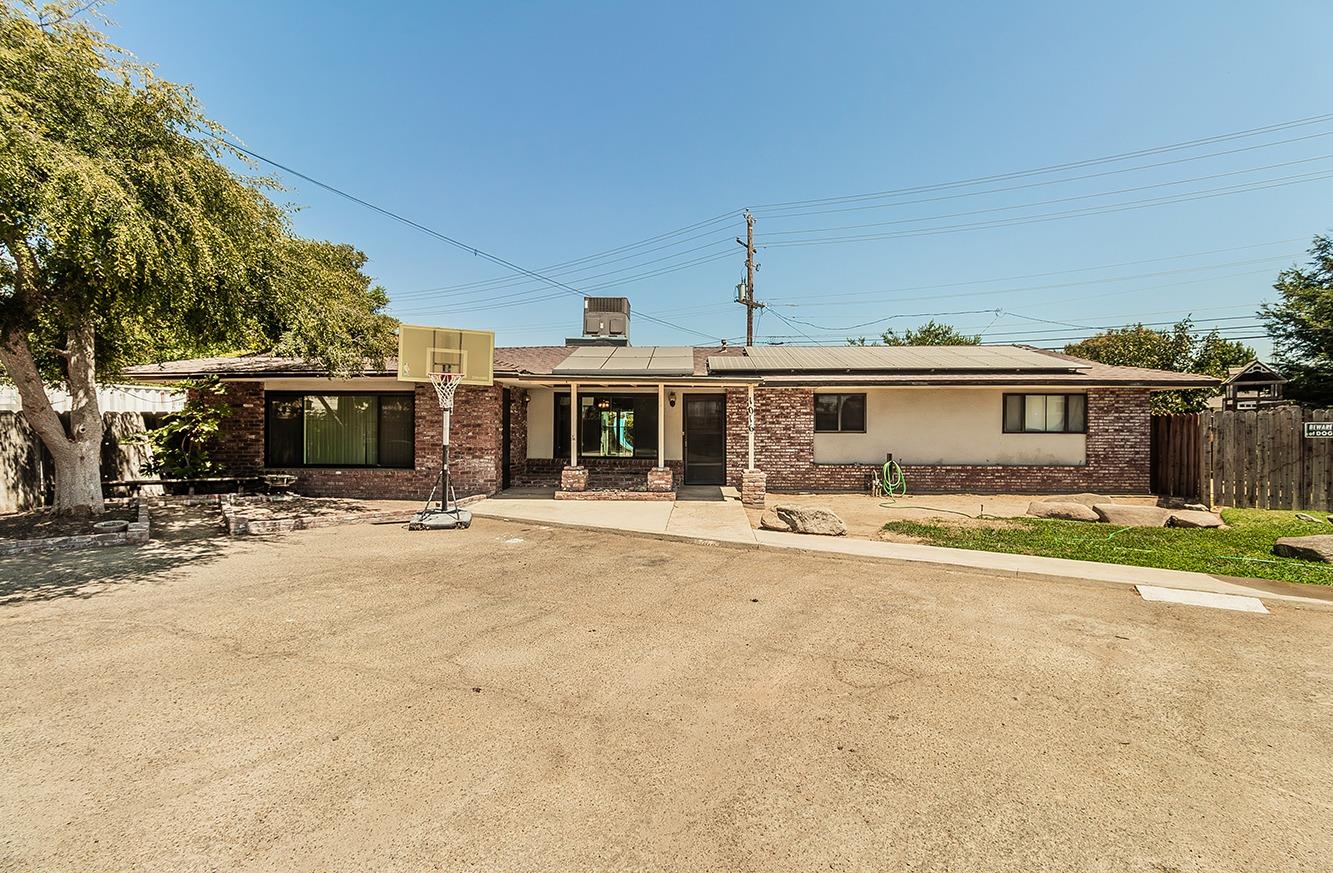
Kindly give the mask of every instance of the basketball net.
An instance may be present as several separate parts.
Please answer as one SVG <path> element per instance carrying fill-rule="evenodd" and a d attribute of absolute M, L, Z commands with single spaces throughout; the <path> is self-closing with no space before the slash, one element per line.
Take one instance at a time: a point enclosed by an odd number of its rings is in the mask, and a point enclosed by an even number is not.
<path fill-rule="evenodd" d="M 444 411 L 451 412 L 453 408 L 453 401 L 454 395 L 463 378 L 463 373 L 430 373 L 430 381 L 434 387 L 439 404 Z"/>

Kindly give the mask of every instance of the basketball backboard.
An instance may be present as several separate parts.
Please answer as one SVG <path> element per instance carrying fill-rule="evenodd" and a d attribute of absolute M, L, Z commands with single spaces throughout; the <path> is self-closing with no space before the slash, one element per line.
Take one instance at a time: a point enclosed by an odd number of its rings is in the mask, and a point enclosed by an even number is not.
<path fill-rule="evenodd" d="M 479 385 L 492 385 L 493 379 L 494 333 L 489 331 L 409 325 L 399 326 L 398 378 L 402 381 L 429 382 L 432 374 L 462 372 L 462 384 Z"/>

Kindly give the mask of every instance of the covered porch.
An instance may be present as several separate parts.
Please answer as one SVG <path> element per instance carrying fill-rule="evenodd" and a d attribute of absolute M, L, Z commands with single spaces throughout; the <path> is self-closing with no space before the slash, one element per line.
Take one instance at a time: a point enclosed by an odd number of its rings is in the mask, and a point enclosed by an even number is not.
<path fill-rule="evenodd" d="M 510 403 L 505 438 L 508 488 L 548 488 L 550 497 L 557 500 L 673 501 L 683 486 L 722 486 L 736 483 L 738 472 L 751 480 L 750 499 L 762 501 L 762 490 L 755 490 L 755 381 L 684 378 L 603 377 L 597 378 L 526 378 L 498 381 L 519 399 Z M 745 446 L 741 465 L 738 448 Z"/>

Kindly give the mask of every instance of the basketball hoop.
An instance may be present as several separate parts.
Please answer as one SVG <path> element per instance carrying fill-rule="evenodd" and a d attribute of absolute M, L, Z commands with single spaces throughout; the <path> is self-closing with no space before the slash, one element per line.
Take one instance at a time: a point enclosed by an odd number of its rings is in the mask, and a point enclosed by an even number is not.
<path fill-rule="evenodd" d="M 454 395 L 464 376 L 461 372 L 440 372 L 430 374 L 429 378 L 431 383 L 434 387 L 438 402 L 442 409 L 446 411 L 452 411 Z"/>
<path fill-rule="evenodd" d="M 471 513 L 458 505 L 450 477 L 450 427 L 456 392 L 460 384 L 488 386 L 493 384 L 494 334 L 489 331 L 407 325 L 399 325 L 398 379 L 403 382 L 432 384 L 442 414 L 440 472 L 432 486 L 424 509 L 415 515 L 409 527 L 414 530 L 467 528 L 471 521 Z"/>

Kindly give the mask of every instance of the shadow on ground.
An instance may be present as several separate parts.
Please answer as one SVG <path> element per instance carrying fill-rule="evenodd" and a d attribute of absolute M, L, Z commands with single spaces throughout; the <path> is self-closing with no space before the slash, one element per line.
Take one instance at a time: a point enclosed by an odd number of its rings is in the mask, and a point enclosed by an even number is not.
<path fill-rule="evenodd" d="M 231 542 L 222 531 L 216 507 L 183 507 L 155 508 L 152 513 L 152 539 L 147 545 L 36 553 L 0 558 L 0 606 L 13 606 L 71 598 L 86 599 L 126 584 L 145 581 L 176 568 L 216 560 L 229 549 Z"/>

